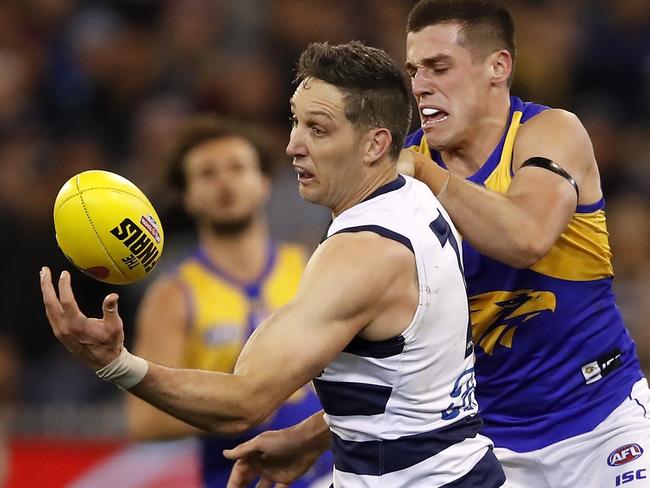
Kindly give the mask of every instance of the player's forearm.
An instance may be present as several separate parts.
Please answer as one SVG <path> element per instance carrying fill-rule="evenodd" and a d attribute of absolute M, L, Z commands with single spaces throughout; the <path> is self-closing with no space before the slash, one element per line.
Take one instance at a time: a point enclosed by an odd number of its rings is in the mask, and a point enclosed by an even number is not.
<path fill-rule="evenodd" d="M 295 426 L 296 429 L 299 429 L 302 441 L 302 445 L 307 449 L 313 450 L 319 455 L 331 448 L 331 432 L 323 417 L 324 411 L 319 411 Z"/>
<path fill-rule="evenodd" d="M 126 420 L 127 418 L 127 434 L 132 439 L 141 441 L 174 439 L 194 435 L 203 431 L 171 416 L 148 404 L 135 396 L 130 395 L 127 399 Z"/>
<path fill-rule="evenodd" d="M 161 410 L 200 429 L 219 434 L 232 435 L 243 433 L 264 420 L 281 403 L 268 398 L 262 389 L 255 389 L 244 377 L 222 373 L 183 369 L 171 369 L 149 362 L 149 369 L 142 381 L 128 391 Z"/>
<path fill-rule="evenodd" d="M 507 196 L 487 189 L 450 174 L 432 163 L 425 165 L 417 165 L 415 176 L 426 184 L 436 194 L 461 234 L 473 247 L 483 254 L 517 268 L 524 268 L 533 264 L 544 256 L 552 243 L 547 242 L 533 219 Z"/>

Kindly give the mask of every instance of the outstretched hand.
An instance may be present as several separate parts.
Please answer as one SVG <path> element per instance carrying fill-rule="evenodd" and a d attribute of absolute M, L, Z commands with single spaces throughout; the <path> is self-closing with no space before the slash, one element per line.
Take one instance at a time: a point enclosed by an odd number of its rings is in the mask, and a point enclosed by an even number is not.
<path fill-rule="evenodd" d="M 113 293 L 108 295 L 103 302 L 103 319 L 88 318 L 80 310 L 74 296 L 71 286 L 71 280 L 69 271 L 63 271 L 60 276 L 58 284 L 58 298 L 54 288 L 49 268 L 43 267 L 40 272 L 40 284 L 47 317 L 54 333 L 58 340 L 76 357 L 87 366 L 95 371 L 107 365 L 120 354 L 123 344 L 124 337 L 122 321 L 117 311 L 118 294 Z"/>
<path fill-rule="evenodd" d="M 227 459 L 236 460 L 226 488 L 245 488 L 259 476 L 260 480 L 255 488 L 286 488 L 292 482 L 307 472 L 322 452 L 308 449 L 295 439 L 297 431 L 293 428 L 265 432 L 231 450 L 224 450 L 223 454 Z"/>

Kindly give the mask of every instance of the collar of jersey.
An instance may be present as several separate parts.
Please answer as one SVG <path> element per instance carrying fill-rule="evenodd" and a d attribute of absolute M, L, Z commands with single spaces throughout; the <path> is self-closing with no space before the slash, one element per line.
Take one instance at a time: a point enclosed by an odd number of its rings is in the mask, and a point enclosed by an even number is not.
<path fill-rule="evenodd" d="M 380 187 L 362 201 L 365 202 L 370 200 L 376 197 L 401 188 L 405 185 L 406 181 L 402 175 L 398 175 L 396 179 Z"/>
<path fill-rule="evenodd" d="M 210 272 L 214 274 L 228 283 L 241 289 L 245 292 L 248 297 L 255 298 L 261 293 L 261 288 L 265 280 L 269 275 L 273 269 L 277 258 L 277 248 L 270 239 L 267 244 L 267 256 L 265 265 L 259 276 L 254 280 L 250 282 L 244 282 L 234 277 L 213 262 L 208 256 L 204 249 L 200 247 L 194 252 L 195 259 L 205 267 Z"/>

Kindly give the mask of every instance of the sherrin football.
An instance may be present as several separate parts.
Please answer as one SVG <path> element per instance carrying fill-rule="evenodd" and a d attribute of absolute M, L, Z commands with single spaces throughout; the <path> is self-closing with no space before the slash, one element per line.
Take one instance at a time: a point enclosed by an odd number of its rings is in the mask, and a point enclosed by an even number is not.
<path fill-rule="evenodd" d="M 160 220 L 150 201 L 138 187 L 125 178 L 111 172 L 99 170 L 90 170 L 78 174 L 68 180 L 59 191 L 54 206 L 54 223 L 57 242 L 61 250 L 73 265 L 95 279 L 112 284 L 130 284 L 142 279 L 155 267 L 163 251 L 164 235 Z"/>

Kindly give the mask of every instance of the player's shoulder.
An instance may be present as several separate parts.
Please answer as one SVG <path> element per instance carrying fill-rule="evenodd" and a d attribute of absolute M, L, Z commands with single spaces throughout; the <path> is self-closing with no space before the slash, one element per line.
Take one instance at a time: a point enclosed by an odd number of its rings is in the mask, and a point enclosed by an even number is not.
<path fill-rule="evenodd" d="M 152 282 L 148 287 L 145 292 L 142 303 L 142 307 L 160 307 L 164 308 L 175 307 L 182 307 L 185 303 L 185 295 L 183 279 L 177 272 L 170 271 L 161 275 Z"/>
<path fill-rule="evenodd" d="M 398 269 L 406 263 L 411 263 L 413 259 L 413 249 L 409 241 L 401 238 L 404 237 L 379 226 L 368 226 L 364 228 L 342 229 L 328 237 L 319 247 L 314 254 L 314 258 L 327 265 L 334 262 L 343 268 L 350 266 L 359 266 L 382 267 L 386 269 L 393 268 Z"/>
<path fill-rule="evenodd" d="M 317 248 L 306 267 L 302 289 L 308 288 L 320 293 L 344 294 L 349 298 L 353 296 L 370 296 L 379 297 L 397 280 L 415 272 L 414 254 L 398 243 L 369 231 L 341 233 L 330 236 Z"/>
<path fill-rule="evenodd" d="M 521 125 L 516 142 L 520 143 L 528 138 L 535 138 L 547 133 L 552 134 L 556 133 L 571 134 L 581 134 L 585 132 L 584 126 L 577 115 L 567 110 L 558 108 L 549 108 L 536 114 Z"/>
<path fill-rule="evenodd" d="M 168 272 L 157 278 L 146 290 L 138 310 L 136 325 L 140 333 L 150 337 L 160 334 L 161 326 L 168 332 L 173 328 L 180 329 L 186 326 L 189 305 L 187 291 L 178 276 Z"/>
<path fill-rule="evenodd" d="M 514 158 L 519 164 L 531 157 L 545 157 L 557 162 L 567 169 L 571 167 L 582 166 L 586 168 L 595 164 L 592 145 L 588 133 L 577 116 L 569 111 L 561 109 L 548 109 L 536 115 L 520 127 L 514 145 Z"/>

